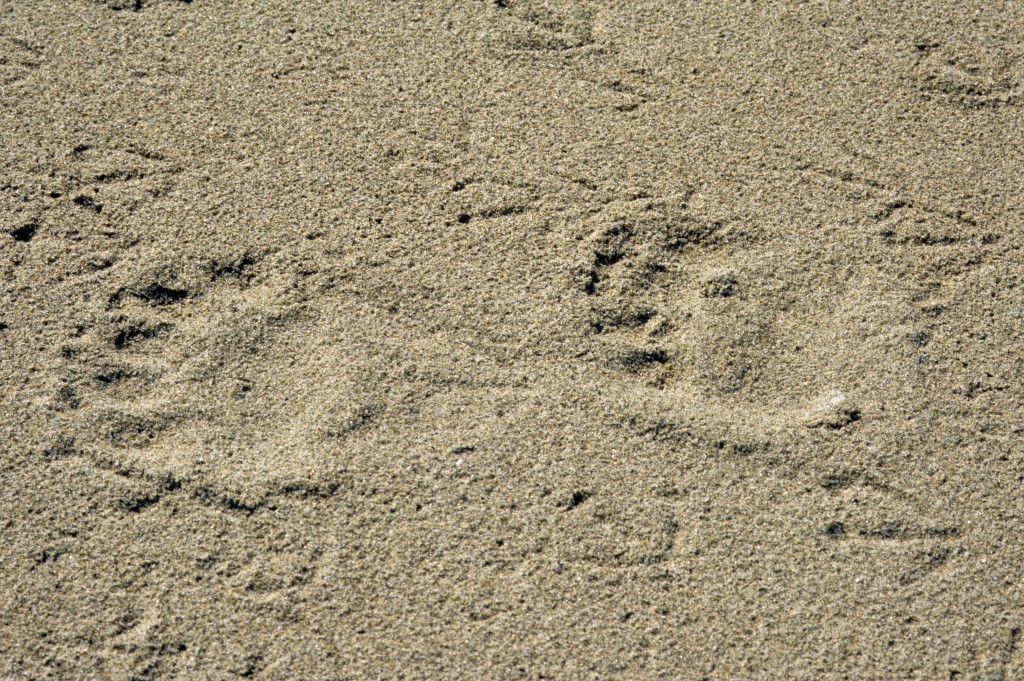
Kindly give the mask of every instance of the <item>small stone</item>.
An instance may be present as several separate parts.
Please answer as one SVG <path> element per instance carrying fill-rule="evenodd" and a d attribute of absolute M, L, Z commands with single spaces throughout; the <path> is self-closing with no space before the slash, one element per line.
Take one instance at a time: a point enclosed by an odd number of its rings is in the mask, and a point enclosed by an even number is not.
<path fill-rule="evenodd" d="M 842 392 L 833 392 L 828 394 L 805 413 L 801 422 L 805 427 L 812 428 L 823 427 L 833 429 L 839 429 L 859 420 L 861 416 L 860 409 Z"/>

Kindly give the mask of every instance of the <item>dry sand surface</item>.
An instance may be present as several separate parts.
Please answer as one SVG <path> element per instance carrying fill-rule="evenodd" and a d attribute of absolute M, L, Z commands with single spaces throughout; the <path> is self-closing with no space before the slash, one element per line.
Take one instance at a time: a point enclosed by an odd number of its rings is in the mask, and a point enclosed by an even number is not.
<path fill-rule="evenodd" d="M 1024 2 L 750 2 L 514 0 L 0 0 L 0 679 L 1024 679 Z"/>

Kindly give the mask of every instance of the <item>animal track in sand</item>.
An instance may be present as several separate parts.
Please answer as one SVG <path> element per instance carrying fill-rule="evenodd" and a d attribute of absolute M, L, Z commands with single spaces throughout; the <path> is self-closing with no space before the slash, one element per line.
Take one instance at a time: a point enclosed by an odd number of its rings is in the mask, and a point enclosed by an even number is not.
<path fill-rule="evenodd" d="M 44 63 L 44 51 L 42 47 L 24 39 L 1 37 L 0 42 L 0 85 L 5 86 L 13 85 L 29 77 L 35 69 L 39 68 Z"/>
<path fill-rule="evenodd" d="M 1017 56 L 1006 54 L 989 54 L 973 49 L 969 46 L 944 45 L 940 43 L 922 39 L 915 44 L 916 63 L 914 76 L 917 81 L 919 90 L 925 99 L 946 102 L 965 109 L 996 108 L 1010 106 L 1019 106 L 1023 100 L 1021 88 L 1024 80 L 1024 62 Z"/>
<path fill-rule="evenodd" d="M 500 0 L 495 5 L 506 31 L 506 43 L 511 49 L 544 52 L 558 52 L 582 47 L 592 42 L 592 13 L 580 3 L 566 2 L 559 0 L 545 2 L 534 0 Z"/>
<path fill-rule="evenodd" d="M 749 391 L 765 367 L 764 355 L 773 341 L 775 305 L 755 288 L 756 281 L 730 262 L 742 263 L 752 237 L 735 226 L 689 209 L 689 193 L 665 199 L 644 198 L 610 203 L 587 221 L 590 234 L 583 257 L 589 261 L 582 274 L 582 285 L 590 311 L 590 326 L 596 337 L 605 363 L 637 374 L 661 384 L 682 381 L 710 395 L 724 396 Z"/>

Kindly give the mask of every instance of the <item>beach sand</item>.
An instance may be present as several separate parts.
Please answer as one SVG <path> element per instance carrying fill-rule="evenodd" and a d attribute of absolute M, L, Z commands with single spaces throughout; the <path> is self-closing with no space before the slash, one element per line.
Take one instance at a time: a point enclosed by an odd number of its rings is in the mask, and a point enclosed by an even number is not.
<path fill-rule="evenodd" d="M 1024 679 L 1024 4 L 1012 2 L 836 3 L 513 0 L 37 0 L 0 2 L 0 679 Z"/>

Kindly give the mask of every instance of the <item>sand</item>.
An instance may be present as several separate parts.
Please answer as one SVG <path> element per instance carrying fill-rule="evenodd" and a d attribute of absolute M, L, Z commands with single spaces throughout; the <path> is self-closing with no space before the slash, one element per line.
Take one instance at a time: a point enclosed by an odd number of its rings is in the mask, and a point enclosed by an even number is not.
<path fill-rule="evenodd" d="M 32 0 L 0 2 L 0 679 L 1024 679 L 1024 4 L 1012 2 L 836 3 L 513 0 Z"/>

